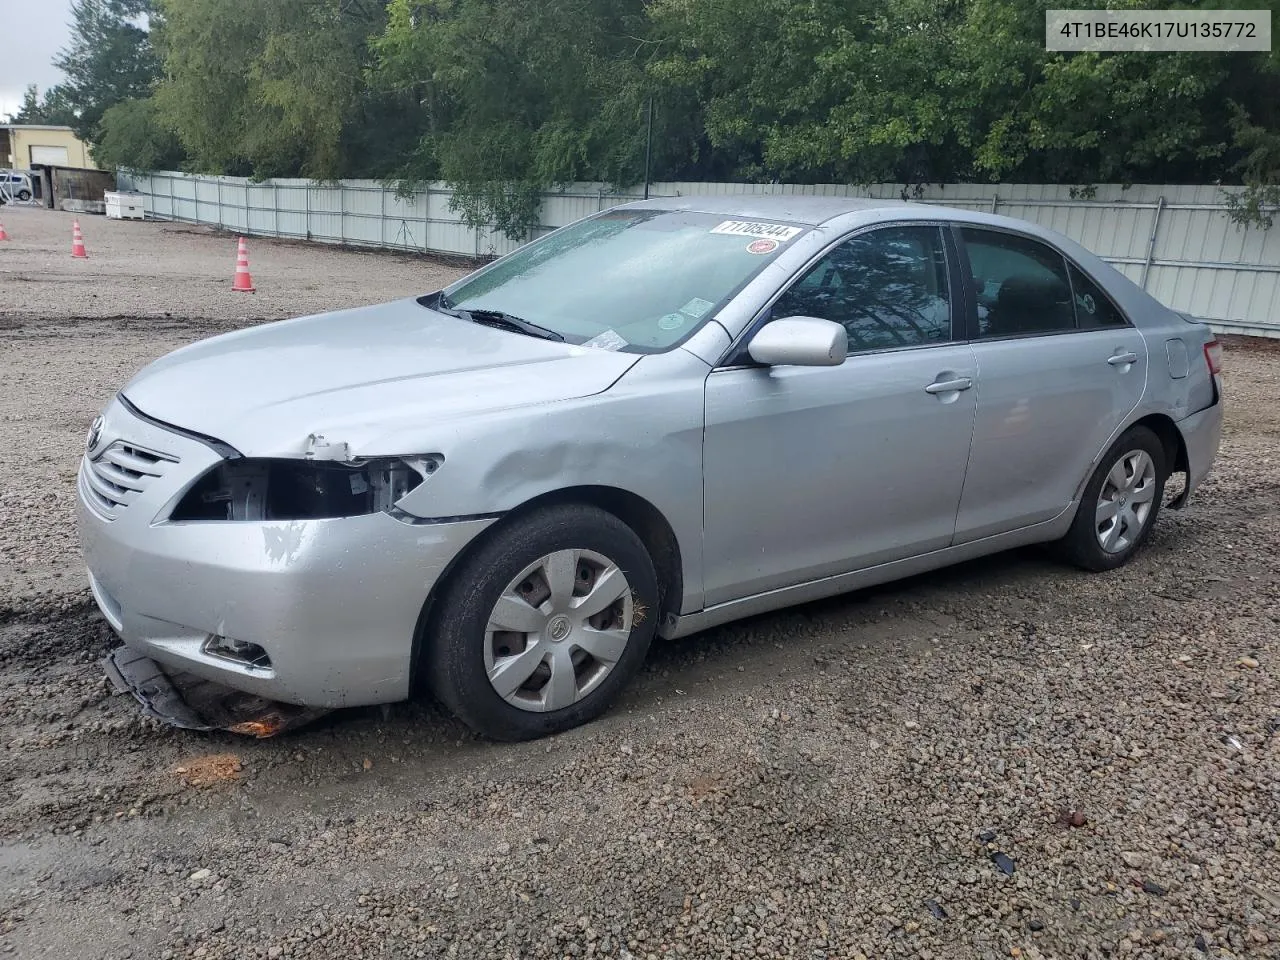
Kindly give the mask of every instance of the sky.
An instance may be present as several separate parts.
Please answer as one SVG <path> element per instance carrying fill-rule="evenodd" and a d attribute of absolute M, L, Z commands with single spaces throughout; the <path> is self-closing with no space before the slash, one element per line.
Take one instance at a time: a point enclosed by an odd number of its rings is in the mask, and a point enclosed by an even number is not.
<path fill-rule="evenodd" d="M 20 108 L 26 84 L 36 83 L 42 91 L 64 79 L 63 73 L 52 66 L 51 60 L 69 41 L 70 0 L 39 0 L 35 4 L 21 0 L 0 0 L 0 51 L 0 117 L 6 117 Z"/>

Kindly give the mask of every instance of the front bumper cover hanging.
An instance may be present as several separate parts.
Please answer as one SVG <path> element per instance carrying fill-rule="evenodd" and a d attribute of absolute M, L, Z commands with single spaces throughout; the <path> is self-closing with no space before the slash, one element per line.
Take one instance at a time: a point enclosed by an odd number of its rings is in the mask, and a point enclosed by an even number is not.
<path fill-rule="evenodd" d="M 141 705 L 144 714 L 179 728 L 202 731 L 219 730 L 262 738 L 266 738 L 304 725 L 331 711 L 324 709 L 303 707 L 262 698 L 184 673 L 168 671 L 151 658 L 126 646 L 117 648 L 102 661 L 103 669 L 118 692 L 131 694 Z"/>

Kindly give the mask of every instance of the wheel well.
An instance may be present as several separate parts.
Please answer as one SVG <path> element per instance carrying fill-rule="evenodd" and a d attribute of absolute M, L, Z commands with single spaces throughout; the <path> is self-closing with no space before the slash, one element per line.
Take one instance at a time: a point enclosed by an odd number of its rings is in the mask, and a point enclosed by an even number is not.
<path fill-rule="evenodd" d="M 575 503 L 592 505 L 613 514 L 630 527 L 642 541 L 654 564 L 659 590 L 659 627 L 679 612 L 683 591 L 682 559 L 674 532 L 662 513 L 648 501 L 633 493 L 615 487 L 597 486 L 577 486 L 541 495 L 519 506 L 503 518 L 521 516 L 533 510 L 552 505 Z"/>
<path fill-rule="evenodd" d="M 680 612 L 683 589 L 682 559 L 674 532 L 662 513 L 644 498 L 619 488 L 600 486 L 580 486 L 559 490 L 538 496 L 516 507 L 479 535 L 449 562 L 433 586 L 420 613 L 413 640 L 412 666 L 412 689 L 420 688 L 418 672 L 422 661 L 421 653 L 428 634 L 432 612 L 436 600 L 460 563 L 483 543 L 500 532 L 511 520 L 547 506 L 574 503 L 594 506 L 615 515 L 639 537 L 653 561 L 659 590 L 659 629 Z"/>
<path fill-rule="evenodd" d="M 1152 414 L 1141 419 L 1132 426 L 1143 426 L 1153 431 L 1160 440 L 1165 452 L 1166 461 L 1170 466 L 1170 474 L 1180 473 L 1189 474 L 1189 459 L 1184 440 L 1174 421 L 1165 414 Z M 1181 506 L 1182 495 L 1171 504 L 1175 509 Z"/>

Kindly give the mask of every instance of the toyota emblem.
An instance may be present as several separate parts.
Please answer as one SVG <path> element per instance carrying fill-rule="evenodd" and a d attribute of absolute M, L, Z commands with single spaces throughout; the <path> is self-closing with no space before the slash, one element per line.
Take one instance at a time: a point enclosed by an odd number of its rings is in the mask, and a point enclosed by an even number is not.
<path fill-rule="evenodd" d="M 100 439 L 104 422 L 102 416 L 96 416 L 90 427 L 85 444 L 86 453 L 92 454 Z"/>

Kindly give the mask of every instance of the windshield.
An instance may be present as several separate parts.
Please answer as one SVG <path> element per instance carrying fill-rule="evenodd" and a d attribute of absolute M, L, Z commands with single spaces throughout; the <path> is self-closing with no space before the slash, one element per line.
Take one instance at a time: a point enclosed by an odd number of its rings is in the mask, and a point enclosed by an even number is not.
<path fill-rule="evenodd" d="M 644 209 L 610 211 L 569 226 L 524 247 L 444 291 L 439 307 L 466 315 L 506 314 L 558 334 L 569 343 L 633 352 L 661 352 L 689 336 L 807 227 L 786 223 L 727 219 L 724 215 Z"/>

